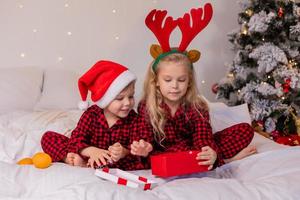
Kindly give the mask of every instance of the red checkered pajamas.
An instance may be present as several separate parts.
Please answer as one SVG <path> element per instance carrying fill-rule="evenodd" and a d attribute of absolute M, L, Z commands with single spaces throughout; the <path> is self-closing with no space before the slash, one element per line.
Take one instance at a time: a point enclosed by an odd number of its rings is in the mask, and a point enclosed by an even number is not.
<path fill-rule="evenodd" d="M 247 146 L 248 146 L 252 139 L 254 134 L 252 127 L 248 124 L 244 123 L 235 125 L 224 130 L 216 133 L 213 136 L 209 120 L 209 113 L 205 111 L 198 112 L 190 106 L 183 106 L 179 107 L 174 116 L 171 116 L 169 107 L 165 104 L 161 105 L 167 114 L 167 119 L 164 130 L 165 132 L 165 138 L 162 142 L 162 146 L 154 140 L 153 129 L 149 121 L 149 120 L 144 102 L 141 102 L 138 107 L 140 129 L 139 134 L 134 136 L 135 140 L 144 139 L 153 144 L 154 148 L 152 153 L 184 151 L 195 149 L 199 150 L 205 146 L 209 146 L 216 151 L 218 157 L 215 166 L 219 166 L 224 164 L 224 159 L 231 158 Z"/>
<path fill-rule="evenodd" d="M 103 110 L 96 105 L 93 105 L 84 112 L 81 117 L 76 127 L 72 132 L 70 139 L 60 134 L 50 131 L 45 133 L 42 138 L 41 143 L 43 150 L 51 156 L 54 162 L 58 161 L 62 161 L 66 157 L 67 153 L 71 152 L 79 154 L 82 149 L 90 146 L 94 146 L 103 149 L 108 149 L 109 146 L 117 142 L 126 148 L 129 148 L 131 141 L 131 133 L 136 131 L 137 114 L 132 110 L 127 117 L 119 120 L 111 127 L 109 128 L 105 117 L 103 113 Z M 126 170 L 144 169 L 144 167 L 140 161 L 140 158 L 129 154 L 129 155 L 120 160 L 112 166 Z"/>

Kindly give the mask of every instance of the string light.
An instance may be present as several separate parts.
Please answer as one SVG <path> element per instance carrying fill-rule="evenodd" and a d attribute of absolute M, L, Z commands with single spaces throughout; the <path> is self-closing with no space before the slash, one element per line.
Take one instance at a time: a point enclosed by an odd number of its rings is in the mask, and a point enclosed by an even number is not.
<path fill-rule="evenodd" d="M 201 83 L 204 84 L 205 82 L 205 80 L 202 80 Z"/>
<path fill-rule="evenodd" d="M 72 35 L 72 32 L 71 33 L 70 31 L 66 33 L 70 36 Z"/>
<path fill-rule="evenodd" d="M 21 58 L 25 58 L 25 53 L 21 53 L 20 56 Z"/>
<path fill-rule="evenodd" d="M 115 36 L 115 40 L 119 40 L 119 36 Z"/>
<path fill-rule="evenodd" d="M 21 9 L 24 8 L 24 5 L 20 4 L 17 6 Z"/>
<path fill-rule="evenodd" d="M 67 8 L 69 7 L 69 4 L 67 3 L 63 6 Z"/>
<path fill-rule="evenodd" d="M 292 59 L 288 61 L 288 67 L 290 68 L 297 67 L 298 64 L 297 63 L 294 59 Z"/>
<path fill-rule="evenodd" d="M 114 13 L 118 12 L 114 9 L 111 11 Z"/>
<path fill-rule="evenodd" d="M 248 35 L 248 26 L 245 24 L 244 24 L 241 29 L 241 34 L 246 35 Z"/>
<path fill-rule="evenodd" d="M 245 12 L 250 18 L 253 14 L 253 10 L 249 8 L 245 10 Z"/>
<path fill-rule="evenodd" d="M 58 62 L 60 62 L 64 59 L 62 57 L 58 57 L 57 61 L 58 59 Z"/>
<path fill-rule="evenodd" d="M 37 29 L 35 29 L 31 30 L 35 33 L 37 33 Z"/>
<path fill-rule="evenodd" d="M 269 74 L 267 78 L 270 79 L 271 77 Z"/>
<path fill-rule="evenodd" d="M 233 78 L 234 76 L 234 74 L 232 73 L 228 73 L 227 76 L 229 78 Z"/>

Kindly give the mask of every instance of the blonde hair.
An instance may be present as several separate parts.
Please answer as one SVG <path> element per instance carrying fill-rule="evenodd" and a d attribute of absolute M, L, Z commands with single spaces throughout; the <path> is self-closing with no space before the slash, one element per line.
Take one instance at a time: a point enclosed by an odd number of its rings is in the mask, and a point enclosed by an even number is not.
<path fill-rule="evenodd" d="M 189 85 L 187 89 L 186 95 L 183 97 L 182 102 L 184 105 L 191 106 L 200 114 L 200 110 L 208 110 L 207 104 L 203 98 L 199 96 L 199 92 L 197 86 L 194 72 L 191 61 L 189 59 L 186 55 L 179 53 L 174 53 L 165 57 L 160 60 L 157 66 L 157 70 L 155 72 L 152 67 L 153 61 L 148 69 L 144 83 L 144 90 L 143 99 L 146 105 L 146 113 L 148 114 L 148 118 L 153 128 L 155 141 L 156 140 L 160 145 L 165 138 L 164 128 L 166 121 L 166 114 L 163 108 L 159 107 L 163 101 L 163 97 L 157 85 L 157 76 L 160 67 L 167 63 L 182 64 L 188 67 L 189 71 Z"/>

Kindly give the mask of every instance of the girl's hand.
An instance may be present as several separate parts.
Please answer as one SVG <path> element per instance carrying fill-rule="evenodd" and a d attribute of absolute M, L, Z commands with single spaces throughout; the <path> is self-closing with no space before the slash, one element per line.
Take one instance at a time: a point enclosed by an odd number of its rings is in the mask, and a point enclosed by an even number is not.
<path fill-rule="evenodd" d="M 122 158 L 126 157 L 125 156 L 129 154 L 129 150 L 128 150 L 122 146 L 119 142 L 115 143 L 113 145 L 109 146 L 108 150 L 110 154 L 113 161 L 116 162 Z"/>
<path fill-rule="evenodd" d="M 153 150 L 153 148 L 151 144 L 147 142 L 142 139 L 140 140 L 138 141 L 140 142 L 134 141 L 131 145 L 131 154 L 140 156 L 147 157 L 149 153 Z"/>
<path fill-rule="evenodd" d="M 110 155 L 109 151 L 95 147 L 91 146 L 82 150 L 81 153 L 83 155 L 89 157 L 87 165 L 93 168 L 99 167 L 103 165 L 107 165 L 107 161 L 110 162 L 112 162 L 112 159 Z"/>
<path fill-rule="evenodd" d="M 201 152 L 198 153 L 196 159 L 197 160 L 203 160 L 197 164 L 201 165 L 209 165 L 208 170 L 210 170 L 212 169 L 215 162 L 217 158 L 217 154 L 212 148 L 208 146 L 205 146 L 201 148 Z"/>

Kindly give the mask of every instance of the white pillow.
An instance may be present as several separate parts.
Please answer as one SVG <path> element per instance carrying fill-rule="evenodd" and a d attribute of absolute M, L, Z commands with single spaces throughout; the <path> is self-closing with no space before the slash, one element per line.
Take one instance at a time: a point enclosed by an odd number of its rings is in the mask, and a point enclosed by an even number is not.
<path fill-rule="evenodd" d="M 35 107 L 35 111 L 48 110 L 61 110 L 78 109 L 77 105 L 80 100 L 79 92 L 78 89 L 77 84 L 79 76 L 78 74 L 72 71 L 64 69 L 46 69 L 44 72 L 44 79 L 42 95 L 39 101 Z"/>
<path fill-rule="evenodd" d="M 229 127 L 239 123 L 247 123 L 251 124 L 251 119 L 249 111 L 247 104 L 244 104 L 236 106 L 229 107 L 223 103 L 217 102 L 216 103 L 207 101 L 209 109 L 210 119 L 211 124 L 213 133 L 223 130 Z"/>
<path fill-rule="evenodd" d="M 18 68 L 0 68 L 0 113 L 2 114 L 10 111 L 23 110 L 27 110 L 32 111 L 41 94 L 42 83 L 43 79 L 43 70 L 36 67 L 20 67 Z"/>

